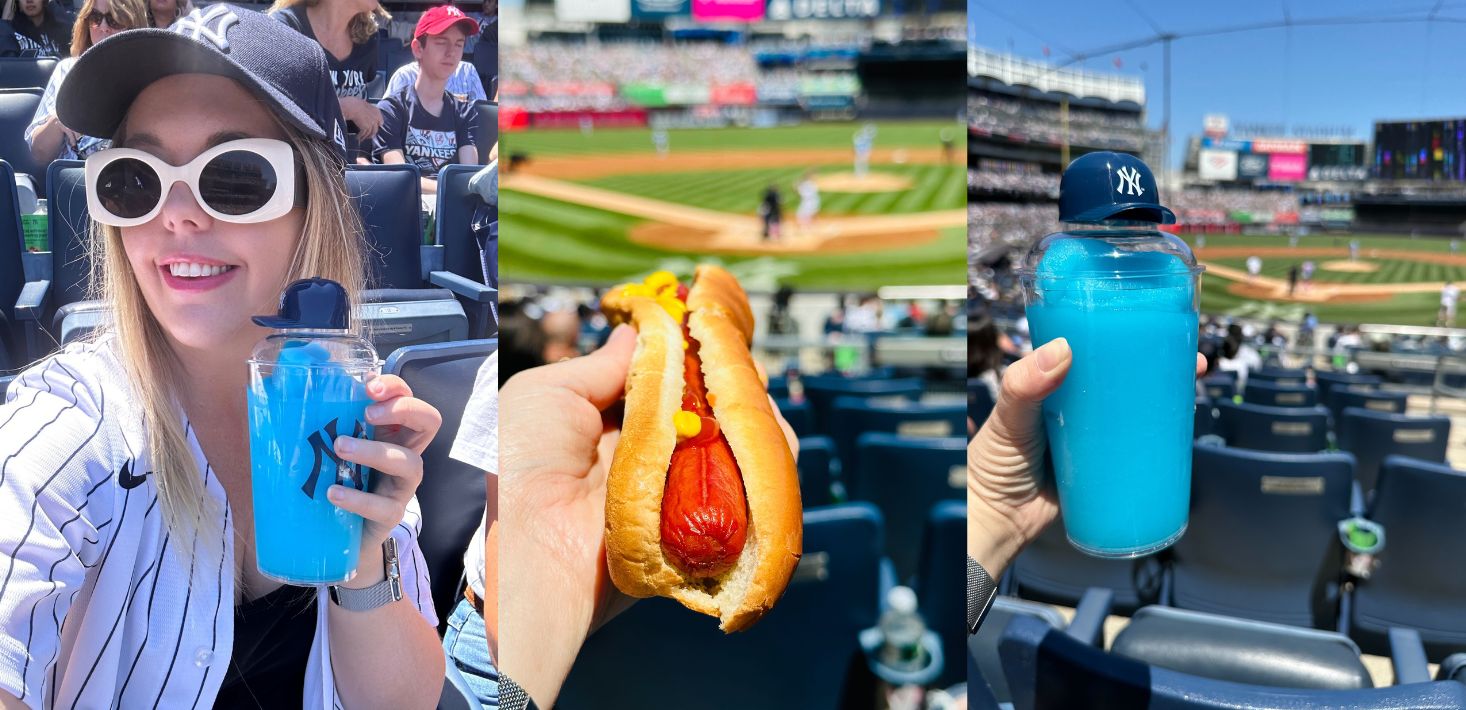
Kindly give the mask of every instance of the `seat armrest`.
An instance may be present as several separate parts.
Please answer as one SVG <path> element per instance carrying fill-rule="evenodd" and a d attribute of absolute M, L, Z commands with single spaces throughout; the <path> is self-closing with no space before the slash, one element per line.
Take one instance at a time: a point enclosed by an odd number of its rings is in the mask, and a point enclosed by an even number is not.
<path fill-rule="evenodd" d="M 1430 678 L 1426 653 L 1419 632 L 1413 629 L 1391 627 L 1388 633 L 1388 637 L 1391 650 L 1391 662 L 1395 678 L 1395 685 L 1429 682 Z"/>
<path fill-rule="evenodd" d="M 1114 592 L 1109 589 L 1092 587 L 1087 589 L 1076 608 L 1074 616 L 1066 630 L 1068 635 L 1086 644 L 1097 647 L 1102 638 L 1104 622 L 1108 616 L 1113 602 Z"/>
<path fill-rule="evenodd" d="M 432 285 L 450 290 L 456 295 L 476 303 L 488 303 L 497 301 L 497 290 L 486 285 L 447 271 L 435 271 L 430 273 L 429 280 Z"/>
<path fill-rule="evenodd" d="M 424 281 L 428 281 L 430 273 L 445 270 L 445 249 L 442 245 L 432 244 L 419 245 L 421 272 L 420 278 Z"/>
<path fill-rule="evenodd" d="M 46 300 L 49 294 L 51 282 L 47 280 L 29 281 L 23 287 L 17 299 L 14 311 L 17 321 L 40 321 Z"/>

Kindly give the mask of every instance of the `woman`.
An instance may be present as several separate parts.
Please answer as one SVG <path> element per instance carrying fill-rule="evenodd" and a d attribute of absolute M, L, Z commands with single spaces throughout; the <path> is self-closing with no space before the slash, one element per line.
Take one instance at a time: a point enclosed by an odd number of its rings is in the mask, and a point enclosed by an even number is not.
<path fill-rule="evenodd" d="M 7 0 L 0 18 L 12 24 L 16 39 L 20 46 L 21 56 L 34 57 L 70 57 L 70 41 L 72 20 L 60 7 L 46 0 Z"/>
<path fill-rule="evenodd" d="M 67 76 L 79 57 L 92 46 L 117 32 L 145 27 L 147 11 L 143 0 L 86 0 L 74 24 L 70 46 L 71 56 L 59 62 L 50 79 L 32 121 L 25 131 L 25 137 L 35 160 L 42 165 L 57 159 L 82 159 L 111 145 L 107 139 L 82 134 L 64 125 L 57 117 L 57 96 Z"/>
<path fill-rule="evenodd" d="M 189 0 L 149 0 L 149 12 L 150 26 L 157 28 L 168 28 L 180 17 L 187 15 L 193 9 Z"/>
<path fill-rule="evenodd" d="M 349 154 L 355 162 L 367 162 L 364 151 L 356 146 L 369 143 L 383 122 L 380 110 L 366 97 L 366 85 L 374 80 L 379 69 L 377 65 L 378 51 L 377 33 L 379 21 L 390 21 L 391 17 L 376 0 L 276 0 L 269 11 L 272 16 L 321 45 L 325 51 L 342 112 L 346 120 L 355 127 L 348 144 Z"/>
<path fill-rule="evenodd" d="M 1251 334 L 1245 333 L 1243 327 L 1234 323 L 1228 326 L 1218 367 L 1221 371 L 1236 372 L 1238 392 L 1245 388 L 1249 372 L 1263 367 L 1262 358 L 1250 342 Z"/>
<path fill-rule="evenodd" d="M 444 659 L 416 535 L 421 519 L 413 496 L 422 475 L 421 454 L 442 420 L 395 376 L 371 380 L 366 422 L 376 426 L 377 441 L 337 437 L 332 455 L 376 470 L 372 492 L 333 485 L 325 497 L 337 507 L 363 516 L 360 562 L 354 579 L 331 588 L 284 587 L 256 570 L 245 367 L 254 343 L 270 332 L 251 323 L 251 315 L 275 312 L 283 286 L 306 275 L 339 281 L 354 301 L 364 282 L 362 227 L 346 193 L 339 112 L 320 47 L 261 14 L 221 4 L 195 11 L 168 30 L 144 29 L 101 45 L 80 60 L 58 100 L 63 120 L 89 133 L 112 136 L 120 148 L 93 156 L 86 190 L 92 207 L 94 284 L 111 309 L 110 327 L 29 369 L 12 384 L 0 416 L 0 459 L 7 461 L 0 492 L 0 635 L 0 706 L 93 707 L 431 707 L 442 688 Z M 165 164 L 183 172 L 160 179 Z"/>

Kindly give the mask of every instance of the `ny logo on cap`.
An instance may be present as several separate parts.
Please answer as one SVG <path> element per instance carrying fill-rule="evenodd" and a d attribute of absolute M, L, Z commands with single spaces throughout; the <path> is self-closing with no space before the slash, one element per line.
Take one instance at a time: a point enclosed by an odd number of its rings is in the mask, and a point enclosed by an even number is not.
<path fill-rule="evenodd" d="M 1117 190 L 1118 193 L 1128 195 L 1138 196 L 1143 195 L 1144 191 L 1140 184 L 1141 175 L 1137 168 L 1128 166 L 1124 166 L 1117 171 L 1117 175 L 1121 179 L 1121 183 Z"/>
<path fill-rule="evenodd" d="M 196 40 L 208 41 L 223 53 L 230 49 L 226 34 L 230 27 L 239 22 L 239 18 L 229 7 L 222 5 L 215 5 L 205 9 L 197 10 L 180 20 L 171 28 L 174 32 L 187 35 Z"/>

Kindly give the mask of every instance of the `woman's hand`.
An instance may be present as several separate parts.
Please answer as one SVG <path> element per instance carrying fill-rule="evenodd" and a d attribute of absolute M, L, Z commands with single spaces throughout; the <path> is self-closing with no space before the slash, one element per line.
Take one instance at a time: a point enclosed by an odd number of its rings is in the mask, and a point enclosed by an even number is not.
<path fill-rule="evenodd" d="M 381 112 L 374 104 L 361 98 L 355 97 L 348 97 L 340 99 L 344 118 L 356 125 L 358 141 L 365 142 L 371 140 L 382 124 L 383 120 Z"/>
<path fill-rule="evenodd" d="M 342 459 L 369 467 L 379 474 L 369 492 L 337 484 L 328 488 L 328 499 L 340 508 L 361 515 L 364 520 L 362 549 L 367 550 L 380 546 L 403 519 L 407 505 L 421 482 L 423 473 L 422 452 L 435 436 L 442 423 L 441 413 L 424 401 L 414 398 L 408 385 L 398 376 L 382 375 L 371 380 L 367 386 L 368 395 L 375 402 L 366 409 L 367 423 L 375 427 L 375 441 L 342 436 L 335 441 L 335 450 Z"/>

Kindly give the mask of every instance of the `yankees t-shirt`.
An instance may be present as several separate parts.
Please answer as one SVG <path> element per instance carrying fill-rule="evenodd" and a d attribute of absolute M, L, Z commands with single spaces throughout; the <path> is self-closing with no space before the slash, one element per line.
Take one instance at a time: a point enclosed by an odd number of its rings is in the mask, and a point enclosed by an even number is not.
<path fill-rule="evenodd" d="M 410 89 L 381 100 L 378 104 L 383 116 L 383 122 L 374 139 L 372 155 L 375 162 L 382 162 L 382 157 L 387 151 L 402 150 L 407 163 L 418 165 L 423 177 L 435 180 L 442 166 L 456 162 L 459 147 L 473 146 L 473 136 L 476 131 L 477 114 L 472 104 L 458 101 L 445 91 L 440 115 L 433 115 L 422 106 L 415 90 Z"/>
<path fill-rule="evenodd" d="M 42 24 L 36 25 L 19 13 L 11 23 L 23 57 L 69 57 L 72 27 L 72 19 L 66 16 L 58 17 L 57 14 L 63 12 L 56 5 L 47 3 Z"/>
<path fill-rule="evenodd" d="M 378 39 L 374 34 L 366 43 L 354 45 L 352 52 L 344 59 L 338 59 L 329 52 L 325 52 L 329 71 L 338 97 L 349 97 L 364 98 L 367 84 L 375 78 L 377 71 Z M 273 13 L 274 17 L 309 38 L 319 43 L 306 13 L 306 3 L 300 3 Z"/>
<path fill-rule="evenodd" d="M 210 708 L 233 660 L 235 628 L 235 528 L 224 487 L 207 461 L 185 414 L 179 413 L 208 501 L 219 512 L 212 535 L 224 545 L 206 545 L 198 534 L 177 536 L 164 524 L 142 414 L 113 338 L 105 337 L 94 343 L 76 343 L 26 370 L 9 386 L 0 414 L 0 596 L 0 688 L 33 708 L 116 707 Z M 331 661 L 327 591 L 315 589 L 314 625 L 299 706 L 312 710 L 340 708 Z M 417 542 L 421 529 L 421 511 L 414 498 L 392 536 L 398 543 L 403 594 L 429 626 L 437 626 L 425 561 Z M 391 662 L 393 649 L 382 649 L 383 662 Z"/>

